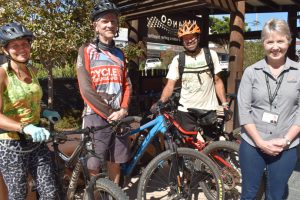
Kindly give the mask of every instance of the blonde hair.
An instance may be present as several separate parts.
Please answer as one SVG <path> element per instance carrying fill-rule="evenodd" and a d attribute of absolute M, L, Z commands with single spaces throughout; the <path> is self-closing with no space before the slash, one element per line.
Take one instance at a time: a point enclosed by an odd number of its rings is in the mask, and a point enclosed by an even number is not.
<path fill-rule="evenodd" d="M 262 41 L 264 41 L 268 35 L 269 34 L 274 31 L 275 31 L 282 34 L 286 36 L 289 43 L 291 42 L 292 38 L 291 39 L 291 34 L 289 26 L 285 20 L 277 19 L 272 19 L 265 23 L 265 24 L 262 30 L 261 37 Z"/>

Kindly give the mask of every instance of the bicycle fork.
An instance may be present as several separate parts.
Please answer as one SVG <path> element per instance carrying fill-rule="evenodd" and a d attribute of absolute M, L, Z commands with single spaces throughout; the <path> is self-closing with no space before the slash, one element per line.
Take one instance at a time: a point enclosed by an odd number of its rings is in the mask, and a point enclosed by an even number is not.
<path fill-rule="evenodd" d="M 67 199 L 69 200 L 73 199 L 76 191 L 78 181 L 80 173 L 82 166 L 81 168 L 81 163 L 79 162 L 77 162 L 71 176 L 67 192 Z"/>
<path fill-rule="evenodd" d="M 169 133 L 166 133 L 167 142 L 172 154 L 171 167 L 170 174 L 170 178 L 174 178 L 177 184 L 176 185 L 176 190 L 178 194 L 182 194 L 183 190 L 182 189 L 183 186 L 182 181 L 180 175 L 178 159 L 177 146 L 173 141 L 172 138 L 171 133 L 167 132 Z"/>

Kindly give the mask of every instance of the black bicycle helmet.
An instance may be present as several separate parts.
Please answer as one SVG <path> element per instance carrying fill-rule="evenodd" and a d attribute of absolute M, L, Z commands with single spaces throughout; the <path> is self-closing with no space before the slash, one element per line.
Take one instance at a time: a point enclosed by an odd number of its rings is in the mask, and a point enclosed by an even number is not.
<path fill-rule="evenodd" d="M 35 38 L 32 32 L 30 31 L 24 26 L 18 23 L 14 22 L 11 23 L 3 25 L 0 29 L 0 46 L 5 47 L 10 41 L 21 38 L 27 38 L 31 41 Z"/>
<path fill-rule="evenodd" d="M 119 10 L 116 5 L 108 0 L 99 0 L 99 1 L 94 7 L 91 13 L 90 17 L 92 21 L 93 22 L 99 18 L 99 17 L 105 13 L 110 12 L 115 12 L 118 16 L 119 14 Z"/>

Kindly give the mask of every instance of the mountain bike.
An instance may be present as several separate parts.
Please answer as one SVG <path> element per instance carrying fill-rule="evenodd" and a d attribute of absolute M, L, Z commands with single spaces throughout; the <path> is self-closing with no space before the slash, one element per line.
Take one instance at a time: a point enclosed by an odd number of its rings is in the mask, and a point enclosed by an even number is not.
<path fill-rule="evenodd" d="M 224 184 L 225 199 L 232 200 L 239 199 L 241 195 L 242 179 L 239 161 L 240 128 L 236 128 L 231 132 L 225 132 L 225 122 L 231 119 L 233 113 L 226 111 L 229 113 L 217 111 L 217 120 L 209 130 L 211 131 L 208 136 L 206 131 L 204 134 L 200 118 L 206 115 L 205 111 L 192 108 L 188 109 L 188 111 L 198 118 L 197 122 L 197 127 L 195 131 L 187 131 L 182 128 L 175 119 L 175 115 L 179 104 L 179 96 L 180 98 L 179 88 L 177 88 L 169 99 L 168 103 L 166 105 L 169 112 L 165 112 L 164 115 L 174 126 L 170 130 L 174 132 L 176 144 L 179 146 L 189 147 L 201 151 L 210 157 L 216 164 L 221 172 L 221 176 Z M 265 182 L 263 177 L 257 196 L 257 199 L 263 199 L 264 186 Z M 229 98 L 229 107 L 236 98 L 236 94 L 227 94 L 227 98 Z M 201 134 L 201 138 L 198 138 L 199 134 Z M 224 140 L 220 142 L 220 138 Z"/>
<path fill-rule="evenodd" d="M 155 157 L 147 166 L 143 171 L 138 185 L 137 199 L 193 199 L 202 199 L 204 195 L 203 192 L 215 193 L 214 198 L 207 198 L 210 199 L 218 199 L 222 200 L 224 198 L 223 191 L 223 183 L 216 165 L 204 154 L 188 148 L 178 148 L 173 141 L 173 136 L 170 130 L 171 123 L 164 117 L 159 108 L 158 112 L 159 114 L 151 121 L 133 130 L 128 131 L 124 136 L 134 135 L 146 129 L 150 129 L 147 135 L 143 138 L 141 143 L 134 153 L 131 159 L 126 163 L 121 165 L 122 173 L 125 176 L 130 176 L 149 145 L 156 138 L 158 134 L 162 134 L 166 143 L 170 148 Z M 138 140 L 139 141 L 143 134 L 140 134 Z M 126 127 L 130 127 L 129 123 Z"/>
<path fill-rule="evenodd" d="M 129 197 L 123 192 L 121 188 L 108 179 L 106 165 L 106 161 L 103 155 L 96 155 L 94 151 L 91 135 L 97 131 L 111 126 L 116 130 L 117 130 L 120 124 L 129 122 L 134 120 L 134 118 L 129 117 L 104 126 L 90 127 L 83 129 L 71 131 L 51 132 L 52 143 L 55 165 L 55 171 L 59 192 L 58 200 L 73 199 L 96 200 L 104 199 L 129 200 Z M 101 161 L 102 170 L 100 174 L 90 177 L 87 168 L 87 160 L 92 156 L 98 157 Z M 82 135 L 76 148 L 70 157 L 66 155 L 59 149 L 59 145 L 66 143 L 64 142 L 79 140 L 68 137 L 71 135 Z M 66 173 L 67 170 L 71 171 L 71 174 Z"/>
<path fill-rule="evenodd" d="M 197 150 L 206 154 L 214 161 L 218 168 L 221 173 L 221 177 L 224 184 L 225 199 L 239 199 L 241 191 L 241 177 L 238 154 L 239 148 L 239 143 L 231 141 L 219 141 L 219 135 L 228 138 L 234 137 L 228 133 L 225 133 L 222 128 L 223 128 L 225 120 L 224 119 L 225 117 L 220 118 L 219 117 L 214 129 L 217 133 L 212 133 L 209 138 L 204 134 L 202 134 L 202 126 L 198 123 L 195 131 L 188 131 L 181 127 L 176 120 L 175 116 L 179 102 L 179 95 L 178 88 L 170 98 L 168 102 L 164 104 L 165 109 L 163 113 L 164 116 L 170 123 L 169 129 L 173 136 L 176 145 L 180 147 L 186 147 Z M 206 189 L 205 194 L 211 199 L 216 198 L 213 193 Z M 192 111 L 195 116 L 199 115 L 196 109 L 187 109 Z M 201 139 L 197 137 L 201 132 Z M 210 188 L 210 186 L 207 186 L 202 189 Z M 165 145 L 165 148 L 168 149 L 168 145 Z M 200 114 L 205 115 L 203 112 Z"/>

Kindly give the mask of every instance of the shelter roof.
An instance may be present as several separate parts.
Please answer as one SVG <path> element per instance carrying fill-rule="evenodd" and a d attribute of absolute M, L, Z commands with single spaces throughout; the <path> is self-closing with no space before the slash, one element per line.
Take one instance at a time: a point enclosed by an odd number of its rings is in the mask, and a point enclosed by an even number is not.
<path fill-rule="evenodd" d="M 182 12 L 187 11 L 192 12 L 201 13 L 201 11 L 209 12 L 213 14 L 227 14 L 231 12 L 235 12 L 237 9 L 235 3 L 239 1 L 239 0 L 179 0 L 115 0 L 115 1 L 121 10 L 122 15 L 126 16 L 127 19 L 135 19 L 155 13 L 167 13 Z M 300 0 L 246 0 L 246 13 L 261 12 L 287 12 L 291 10 L 300 10 Z"/>

